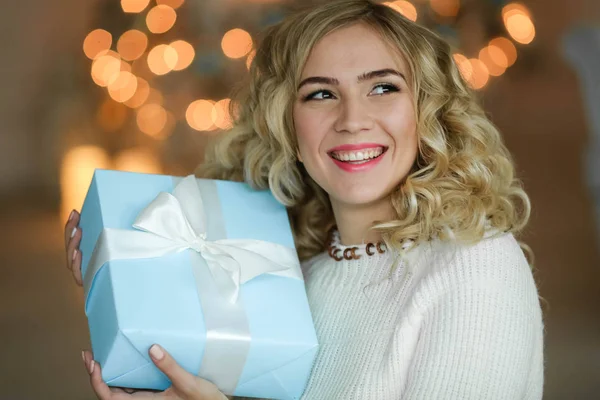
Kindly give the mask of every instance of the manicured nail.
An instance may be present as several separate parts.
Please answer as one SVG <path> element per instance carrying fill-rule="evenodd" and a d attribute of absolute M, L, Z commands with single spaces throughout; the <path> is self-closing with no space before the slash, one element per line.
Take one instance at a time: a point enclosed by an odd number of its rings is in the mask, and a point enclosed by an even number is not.
<path fill-rule="evenodd" d="M 68 221 L 71 221 L 73 218 L 75 212 L 76 211 L 72 210 L 68 218 Z"/>
<path fill-rule="evenodd" d="M 71 233 L 71 236 L 70 236 L 72 239 L 77 231 L 77 227 L 73 228 L 73 229 Z"/>
<path fill-rule="evenodd" d="M 78 251 L 76 248 L 73 253 L 72 260 L 73 261 L 75 261 L 76 257 L 78 253 Z"/>
<path fill-rule="evenodd" d="M 150 349 L 150 355 L 155 359 L 159 361 L 164 357 L 164 353 L 160 347 L 161 346 L 159 346 L 155 344 Z"/>
<path fill-rule="evenodd" d="M 90 363 L 90 367 L 89 370 L 90 376 L 94 371 L 95 363 L 93 359 Z"/>

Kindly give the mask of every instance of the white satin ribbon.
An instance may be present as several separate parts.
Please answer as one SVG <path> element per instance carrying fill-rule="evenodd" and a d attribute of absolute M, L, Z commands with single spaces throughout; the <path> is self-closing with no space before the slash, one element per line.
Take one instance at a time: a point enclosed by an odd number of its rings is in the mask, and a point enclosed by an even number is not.
<path fill-rule="evenodd" d="M 194 176 L 190 175 L 179 182 L 172 193 L 162 192 L 139 214 L 132 226 L 138 230 L 128 230 L 106 229 L 101 233 L 85 273 L 84 286 L 86 300 L 96 273 L 110 260 L 160 257 L 167 254 L 191 249 L 201 254 L 207 263 L 220 293 L 232 303 L 237 301 L 240 285 L 262 274 L 269 273 L 301 280 L 303 279 L 298 259 L 294 249 L 274 243 L 257 240 L 224 239 L 212 241 L 207 240 L 206 220 L 202 198 Z"/>

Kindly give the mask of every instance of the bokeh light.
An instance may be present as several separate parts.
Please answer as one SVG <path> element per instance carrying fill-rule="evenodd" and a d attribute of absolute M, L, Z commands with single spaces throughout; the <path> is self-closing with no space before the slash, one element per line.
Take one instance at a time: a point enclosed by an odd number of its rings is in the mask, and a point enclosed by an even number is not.
<path fill-rule="evenodd" d="M 468 58 L 463 55 L 459 53 L 454 53 L 453 57 L 458 68 L 462 76 L 465 81 L 469 82 L 473 74 L 473 68 Z"/>
<path fill-rule="evenodd" d="M 469 60 L 472 67 L 473 71 L 471 78 L 468 82 L 473 88 L 478 90 L 483 88 L 487 84 L 489 80 L 489 72 L 487 68 L 483 62 L 478 59 L 473 58 Z"/>
<path fill-rule="evenodd" d="M 114 162 L 114 167 L 116 170 L 123 171 L 141 173 L 158 174 L 162 174 L 163 170 L 160 162 L 157 156 L 153 152 L 146 148 L 139 147 L 125 150 L 116 155 Z"/>
<path fill-rule="evenodd" d="M 498 76 L 502 75 L 505 71 L 508 65 L 508 61 L 505 54 L 503 52 L 499 47 L 491 45 L 485 47 L 480 51 L 479 56 L 479 60 L 483 62 L 488 70 L 489 74 L 492 76 Z"/>
<path fill-rule="evenodd" d="M 177 14 L 173 8 L 166 5 L 157 5 L 151 9 L 148 13 L 146 17 L 146 24 L 150 32 L 157 34 L 165 33 L 173 27 L 175 23 L 177 18 Z"/>
<path fill-rule="evenodd" d="M 150 1 L 151 0 L 121 0 L 121 6 L 124 12 L 129 13 L 139 13 L 143 11 L 148 5 Z"/>
<path fill-rule="evenodd" d="M 91 71 L 92 78 L 96 84 L 102 87 L 108 86 L 113 80 L 117 78 L 122 68 L 122 62 L 119 55 L 112 51 L 108 51 L 103 55 L 96 58 L 92 64 Z"/>
<path fill-rule="evenodd" d="M 231 128 L 232 124 L 231 117 L 229 112 L 229 108 L 231 100 L 232 99 L 226 98 L 219 101 L 214 104 L 213 109 L 211 113 L 211 117 L 212 121 L 217 128 L 223 129 L 227 129 Z"/>
<path fill-rule="evenodd" d="M 520 14 L 510 15 L 506 20 L 506 28 L 509 33 L 514 40 L 522 44 L 528 44 L 532 42 L 535 37 L 535 28 L 531 19 L 527 16 Z"/>
<path fill-rule="evenodd" d="M 143 78 L 137 77 L 137 84 L 136 90 L 133 96 L 129 99 L 124 102 L 125 105 L 131 108 L 137 108 L 143 105 L 147 100 L 149 96 L 150 91 L 150 87 L 147 81 Z"/>
<path fill-rule="evenodd" d="M 146 102 L 146 104 L 154 104 L 163 105 L 164 103 L 164 98 L 161 92 L 158 90 L 154 88 L 150 88 L 148 96 Z"/>
<path fill-rule="evenodd" d="M 249 33 L 239 28 L 235 28 L 225 33 L 221 42 L 222 50 L 227 57 L 235 59 L 246 56 L 252 49 L 253 42 Z"/>
<path fill-rule="evenodd" d="M 186 111 L 186 120 L 190 127 L 199 131 L 207 131 L 215 129 L 216 127 L 213 122 L 214 101 L 201 99 L 193 102 L 189 105 Z"/>
<path fill-rule="evenodd" d="M 105 150 L 99 147 L 93 146 L 81 146 L 70 149 L 65 155 L 61 163 L 60 176 L 61 198 L 61 220 L 66 221 L 72 209 L 81 209 L 84 200 L 94 172 L 95 168 L 105 169 L 110 168 L 110 160 Z"/>
<path fill-rule="evenodd" d="M 137 78 L 130 72 L 125 71 L 121 71 L 116 79 L 108 85 L 108 91 L 111 98 L 116 101 L 122 103 L 132 98 L 136 92 L 137 86 Z"/>
<path fill-rule="evenodd" d="M 158 138 L 161 132 L 165 126 L 167 121 L 167 112 L 160 104 L 145 104 L 137 110 L 136 120 L 139 130 L 151 137 Z"/>
<path fill-rule="evenodd" d="M 142 56 L 146 50 L 148 43 L 148 39 L 145 33 L 138 30 L 133 29 L 123 33 L 117 43 L 117 50 L 121 57 L 126 60 L 131 61 L 135 60 Z"/>
<path fill-rule="evenodd" d="M 174 49 L 177 53 L 177 61 L 172 70 L 178 71 L 182 70 L 186 68 L 191 64 L 194 59 L 195 55 L 195 50 L 191 44 L 183 40 L 179 40 L 172 42 L 169 46 Z"/>
<path fill-rule="evenodd" d="M 395 10 L 411 21 L 416 21 L 418 16 L 417 11 L 413 4 L 407 1 L 400 0 L 398 1 L 388 2 L 384 2 L 383 4 Z"/>
<path fill-rule="evenodd" d="M 508 39 L 503 37 L 499 37 L 494 39 L 489 42 L 489 46 L 494 46 L 502 50 L 502 51 L 506 57 L 507 61 L 507 67 L 511 66 L 516 62 L 517 58 L 517 50 L 514 44 Z"/>
<path fill-rule="evenodd" d="M 176 50 L 170 46 L 165 44 L 161 44 L 154 47 L 149 53 L 147 57 L 148 67 L 154 74 L 159 75 L 163 75 L 173 70 L 177 64 L 178 60 L 178 54 Z"/>
<path fill-rule="evenodd" d="M 108 31 L 101 29 L 97 29 L 92 31 L 88 34 L 84 40 L 83 45 L 83 50 L 86 56 L 90 59 L 95 59 L 96 57 L 109 50 L 112 44 L 112 35 Z"/>
<path fill-rule="evenodd" d="M 184 0 L 156 0 L 157 4 L 162 5 L 166 5 L 171 7 L 174 9 L 178 9 L 182 4 L 183 6 Z"/>
<path fill-rule="evenodd" d="M 455 17 L 458 13 L 460 6 L 460 0 L 430 0 L 430 5 L 434 12 L 441 16 L 446 17 Z"/>

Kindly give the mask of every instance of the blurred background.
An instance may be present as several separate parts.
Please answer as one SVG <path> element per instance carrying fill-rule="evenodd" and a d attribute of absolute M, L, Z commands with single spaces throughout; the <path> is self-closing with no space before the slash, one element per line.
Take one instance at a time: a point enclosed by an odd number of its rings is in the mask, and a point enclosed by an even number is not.
<path fill-rule="evenodd" d="M 233 87 L 243 80 L 252 57 L 256 34 L 307 1 L 277 0 L 24 0 L 3 3 L 0 14 L 0 273 L 0 338 L 4 346 L 0 372 L 0 399 L 93 399 L 79 353 L 89 346 L 81 289 L 74 285 L 65 266 L 63 228 L 69 209 L 81 207 L 94 167 L 178 175 L 189 175 L 200 162 L 206 141 L 230 125 L 229 104 Z M 413 0 L 385 2 L 402 14 L 439 32 L 453 44 L 462 74 L 479 93 L 489 115 L 503 133 L 534 206 L 531 222 L 523 238 L 535 251 L 535 275 L 544 304 L 546 331 L 546 372 L 545 399 L 600 399 L 600 0 L 525 0 L 519 3 L 502 0 Z"/>

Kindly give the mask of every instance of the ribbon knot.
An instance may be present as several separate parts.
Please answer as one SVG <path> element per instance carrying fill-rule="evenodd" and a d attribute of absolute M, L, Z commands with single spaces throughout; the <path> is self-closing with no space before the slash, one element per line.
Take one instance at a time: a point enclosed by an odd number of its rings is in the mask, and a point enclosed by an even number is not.
<path fill-rule="evenodd" d="M 302 280 L 302 274 L 295 250 L 275 243 L 258 240 L 244 239 L 232 239 L 208 240 L 206 217 L 202 197 L 194 176 L 190 175 L 177 184 L 172 193 L 162 192 L 145 208 L 139 213 L 133 225 L 134 230 L 104 229 L 97 242 L 84 276 L 84 288 L 87 299 L 94 277 L 101 267 L 109 260 L 159 257 L 167 254 L 192 249 L 205 260 L 220 293 L 231 303 L 237 302 L 240 285 L 260 275 L 269 273 Z"/>

